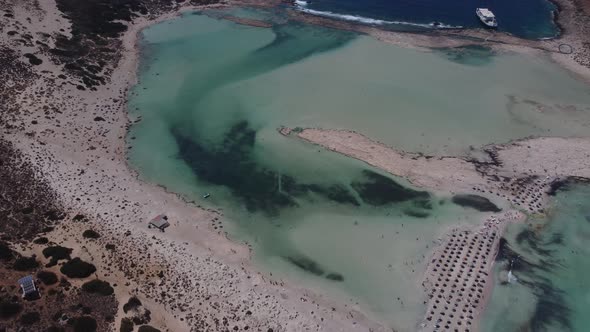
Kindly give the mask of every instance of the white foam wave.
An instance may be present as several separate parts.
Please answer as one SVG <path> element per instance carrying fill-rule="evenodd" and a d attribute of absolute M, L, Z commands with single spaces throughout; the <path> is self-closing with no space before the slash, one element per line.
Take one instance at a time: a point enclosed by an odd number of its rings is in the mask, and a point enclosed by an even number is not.
<path fill-rule="evenodd" d="M 513 275 L 512 271 L 511 269 L 508 273 L 508 279 L 507 277 L 509 283 L 513 283 L 519 280 L 518 279 L 517 277 Z"/>
<path fill-rule="evenodd" d="M 391 21 L 371 18 L 360 16 L 345 14 L 341 14 L 328 11 L 323 11 L 315 10 L 307 8 L 307 2 L 300 0 L 295 0 L 295 6 L 299 11 L 314 15 L 332 18 L 349 21 L 372 25 L 402 25 L 419 27 L 428 28 L 442 28 L 446 29 L 457 28 L 463 28 L 460 26 L 454 26 L 441 23 L 434 23 L 426 24 L 410 22 L 400 21 Z"/>
<path fill-rule="evenodd" d="M 434 23 L 430 23 L 430 26 L 434 28 L 441 29 L 461 29 L 464 27 L 462 26 L 458 26 L 450 25 L 438 22 L 432 22 Z"/>

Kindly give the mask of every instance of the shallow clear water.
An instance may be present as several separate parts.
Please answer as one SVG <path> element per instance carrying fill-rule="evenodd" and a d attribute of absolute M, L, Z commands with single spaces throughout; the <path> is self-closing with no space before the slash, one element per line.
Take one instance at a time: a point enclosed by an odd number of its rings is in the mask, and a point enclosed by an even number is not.
<path fill-rule="evenodd" d="M 521 1 L 495 0 L 462 1 L 458 0 L 443 1 L 429 0 L 398 0 L 394 1 L 384 0 L 367 0 L 363 1 L 351 0 L 312 0 L 303 2 L 299 1 L 299 6 L 304 10 L 318 11 L 322 15 L 328 15 L 368 23 L 375 22 L 387 28 L 399 29 L 426 26 L 433 22 L 439 22 L 446 26 L 472 28 L 481 28 L 482 24 L 475 15 L 476 8 L 481 7 L 490 8 L 495 14 L 499 23 L 498 30 L 511 33 L 518 36 L 531 39 L 553 37 L 558 34 L 558 29 L 553 20 L 553 13 L 556 9 L 555 5 L 546 0 L 525 0 Z M 397 24 L 391 24 L 387 22 L 400 22 Z"/>
<path fill-rule="evenodd" d="M 436 196 L 356 161 L 280 135 L 276 130 L 280 125 L 356 129 L 388 144 L 410 150 L 441 153 L 463 153 L 473 146 L 549 132 L 566 136 L 579 134 L 587 128 L 590 96 L 584 86 L 548 62 L 509 55 L 495 56 L 485 49 L 439 50 L 430 53 L 407 50 L 341 31 L 291 23 L 267 29 L 244 26 L 194 13 L 145 29 L 139 83 L 130 95 L 130 113 L 141 118 L 129 132 L 129 160 L 145 179 L 163 185 L 204 205 L 222 208 L 228 222 L 223 225 L 232 237 L 253 244 L 256 262 L 277 276 L 309 285 L 347 301 L 358 302 L 400 331 L 413 331 L 424 310 L 420 282 L 425 259 L 439 236 L 452 226 L 478 223 L 482 213 L 452 204 L 447 196 Z M 570 104 L 569 113 L 556 109 Z M 206 193 L 212 194 L 207 200 L 201 198 Z M 517 68 L 522 75 L 511 75 Z"/>
<path fill-rule="evenodd" d="M 588 331 L 590 327 L 590 317 L 587 312 L 590 305 L 590 258 L 590 186 L 572 185 L 565 190 L 558 192 L 549 215 L 544 218 L 534 218 L 525 225 L 512 225 L 504 236 L 506 240 L 500 255 L 495 273 L 495 287 L 491 301 L 484 315 L 482 331 Z M 506 284 L 506 274 L 511 269 L 517 280 Z"/>

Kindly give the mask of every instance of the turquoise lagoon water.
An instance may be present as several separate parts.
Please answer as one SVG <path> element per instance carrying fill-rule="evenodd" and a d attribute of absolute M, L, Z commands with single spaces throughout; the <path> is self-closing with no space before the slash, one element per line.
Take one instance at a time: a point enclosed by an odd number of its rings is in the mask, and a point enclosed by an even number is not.
<path fill-rule="evenodd" d="M 504 236 L 505 240 L 498 258 L 495 274 L 495 287 L 492 299 L 484 315 L 482 331 L 587 331 L 590 327 L 590 317 L 587 312 L 590 305 L 590 258 L 590 186 L 571 185 L 558 193 L 548 216 L 544 218 L 533 218 L 526 224 L 512 225 Z M 507 282 L 507 273 L 510 269 L 515 278 Z"/>
<path fill-rule="evenodd" d="M 425 309 L 419 279 L 429 253 L 437 240 L 450 226 L 477 224 L 482 213 L 450 204 L 449 195 L 429 193 L 357 161 L 280 135 L 276 130 L 281 125 L 291 126 L 356 129 L 388 144 L 408 150 L 435 153 L 466 153 L 470 147 L 539 134 L 582 135 L 589 125 L 590 95 L 585 87 L 546 60 L 493 54 L 484 49 L 440 50 L 425 52 L 404 49 L 346 32 L 293 23 L 279 24 L 270 29 L 245 26 L 199 14 L 191 14 L 150 27 L 143 32 L 143 56 L 138 84 L 130 95 L 130 113 L 142 119 L 129 132 L 129 159 L 144 179 L 161 184 L 202 204 L 223 209 L 227 220 L 223 226 L 233 238 L 252 244 L 256 263 L 276 276 L 312 287 L 344 301 L 357 302 L 399 331 L 414 331 Z M 208 201 L 201 198 L 204 193 L 212 194 Z"/>

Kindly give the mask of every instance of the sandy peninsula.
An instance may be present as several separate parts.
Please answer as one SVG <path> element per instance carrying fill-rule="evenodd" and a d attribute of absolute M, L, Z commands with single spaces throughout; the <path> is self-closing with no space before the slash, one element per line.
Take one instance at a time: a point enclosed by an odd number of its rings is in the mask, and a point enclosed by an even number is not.
<path fill-rule="evenodd" d="M 145 331 L 391 331 L 360 307 L 335 302 L 315 292 L 259 272 L 251 265 L 248 245 L 229 241 L 222 228 L 223 211 L 201 208 L 156 185 L 144 182 L 127 166 L 125 135 L 130 124 L 141 119 L 129 119 L 125 108 L 128 89 L 135 83 L 138 58 L 138 34 L 144 27 L 178 15 L 181 11 L 213 6 L 242 5 L 270 5 L 263 1 L 220 2 L 212 1 L 133 1 L 122 7 L 116 1 L 82 2 L 59 0 L 30 0 L 22 1 L 0 1 L 0 180 L 0 220 L 3 224 L 0 243 L 0 302 L 3 312 L 0 329 L 15 330 L 24 325 L 31 330 L 62 331 L 66 326 L 76 331 L 133 331 L 141 327 Z M 563 181 L 573 178 L 590 178 L 590 143 L 588 139 L 538 138 L 485 148 L 488 159 L 470 160 L 453 157 L 432 157 L 397 151 L 357 133 L 337 130 L 308 129 L 291 135 L 363 161 L 405 178 L 424 188 L 497 197 L 529 212 L 542 213 L 547 195 Z M 452 34 L 474 34 L 501 47 L 553 53 L 556 60 L 586 78 L 589 64 L 588 17 L 580 14 L 577 2 L 558 0 L 563 11 L 558 18 L 566 33 L 556 41 L 528 42 L 496 34 L 494 42 L 483 31 L 441 32 L 425 35 L 385 33 L 373 27 L 354 27 L 383 40 L 413 47 L 464 46 Z M 512 211 L 507 214 L 489 214 L 479 230 L 453 230 L 446 241 L 448 247 L 457 241 L 481 241 L 490 245 L 482 260 L 482 271 L 488 271 L 503 221 L 520 220 L 521 216 Z M 40 289 L 38 300 L 22 301 L 15 281 L 26 274 L 33 275 Z M 446 286 L 435 286 L 438 272 L 431 265 L 424 284 L 427 292 L 446 292 Z M 171 224 L 164 233 L 147 227 L 147 221 L 163 213 Z M 299 20 L 350 29 L 338 22 L 329 22 L 295 13 Z M 558 43 L 572 44 L 573 54 L 554 53 Z M 238 19 L 241 24 L 267 26 L 264 22 Z M 474 285 L 488 279 L 479 275 L 468 280 Z M 444 245 L 432 257 L 443 259 Z"/>
<path fill-rule="evenodd" d="M 422 284 L 429 299 L 427 312 L 420 326 L 422 331 L 435 331 L 441 328 L 451 329 L 475 329 L 491 293 L 493 282 L 491 273 L 494 261 L 500 247 L 500 237 L 508 223 L 526 221 L 526 214 L 546 214 L 550 197 L 560 187 L 570 181 L 590 182 L 590 138 L 568 138 L 548 137 L 524 139 L 506 144 L 482 147 L 485 157 L 428 156 L 428 155 L 400 151 L 372 140 L 359 133 L 345 130 L 282 128 L 278 131 L 285 136 L 302 140 L 362 161 L 395 175 L 406 178 L 415 186 L 448 195 L 452 193 L 455 203 L 478 207 L 480 211 L 488 213 L 477 227 L 451 229 L 432 252 Z M 505 207 L 504 211 L 496 210 L 491 201 Z"/>

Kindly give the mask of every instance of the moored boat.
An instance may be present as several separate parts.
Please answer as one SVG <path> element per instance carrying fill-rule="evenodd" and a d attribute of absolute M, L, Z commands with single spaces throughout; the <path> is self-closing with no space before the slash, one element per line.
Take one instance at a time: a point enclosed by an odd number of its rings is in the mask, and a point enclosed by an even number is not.
<path fill-rule="evenodd" d="M 485 8 L 477 8 L 476 10 L 476 14 L 480 20 L 483 24 L 490 28 L 496 28 L 498 25 L 495 16 L 489 9 Z"/>

